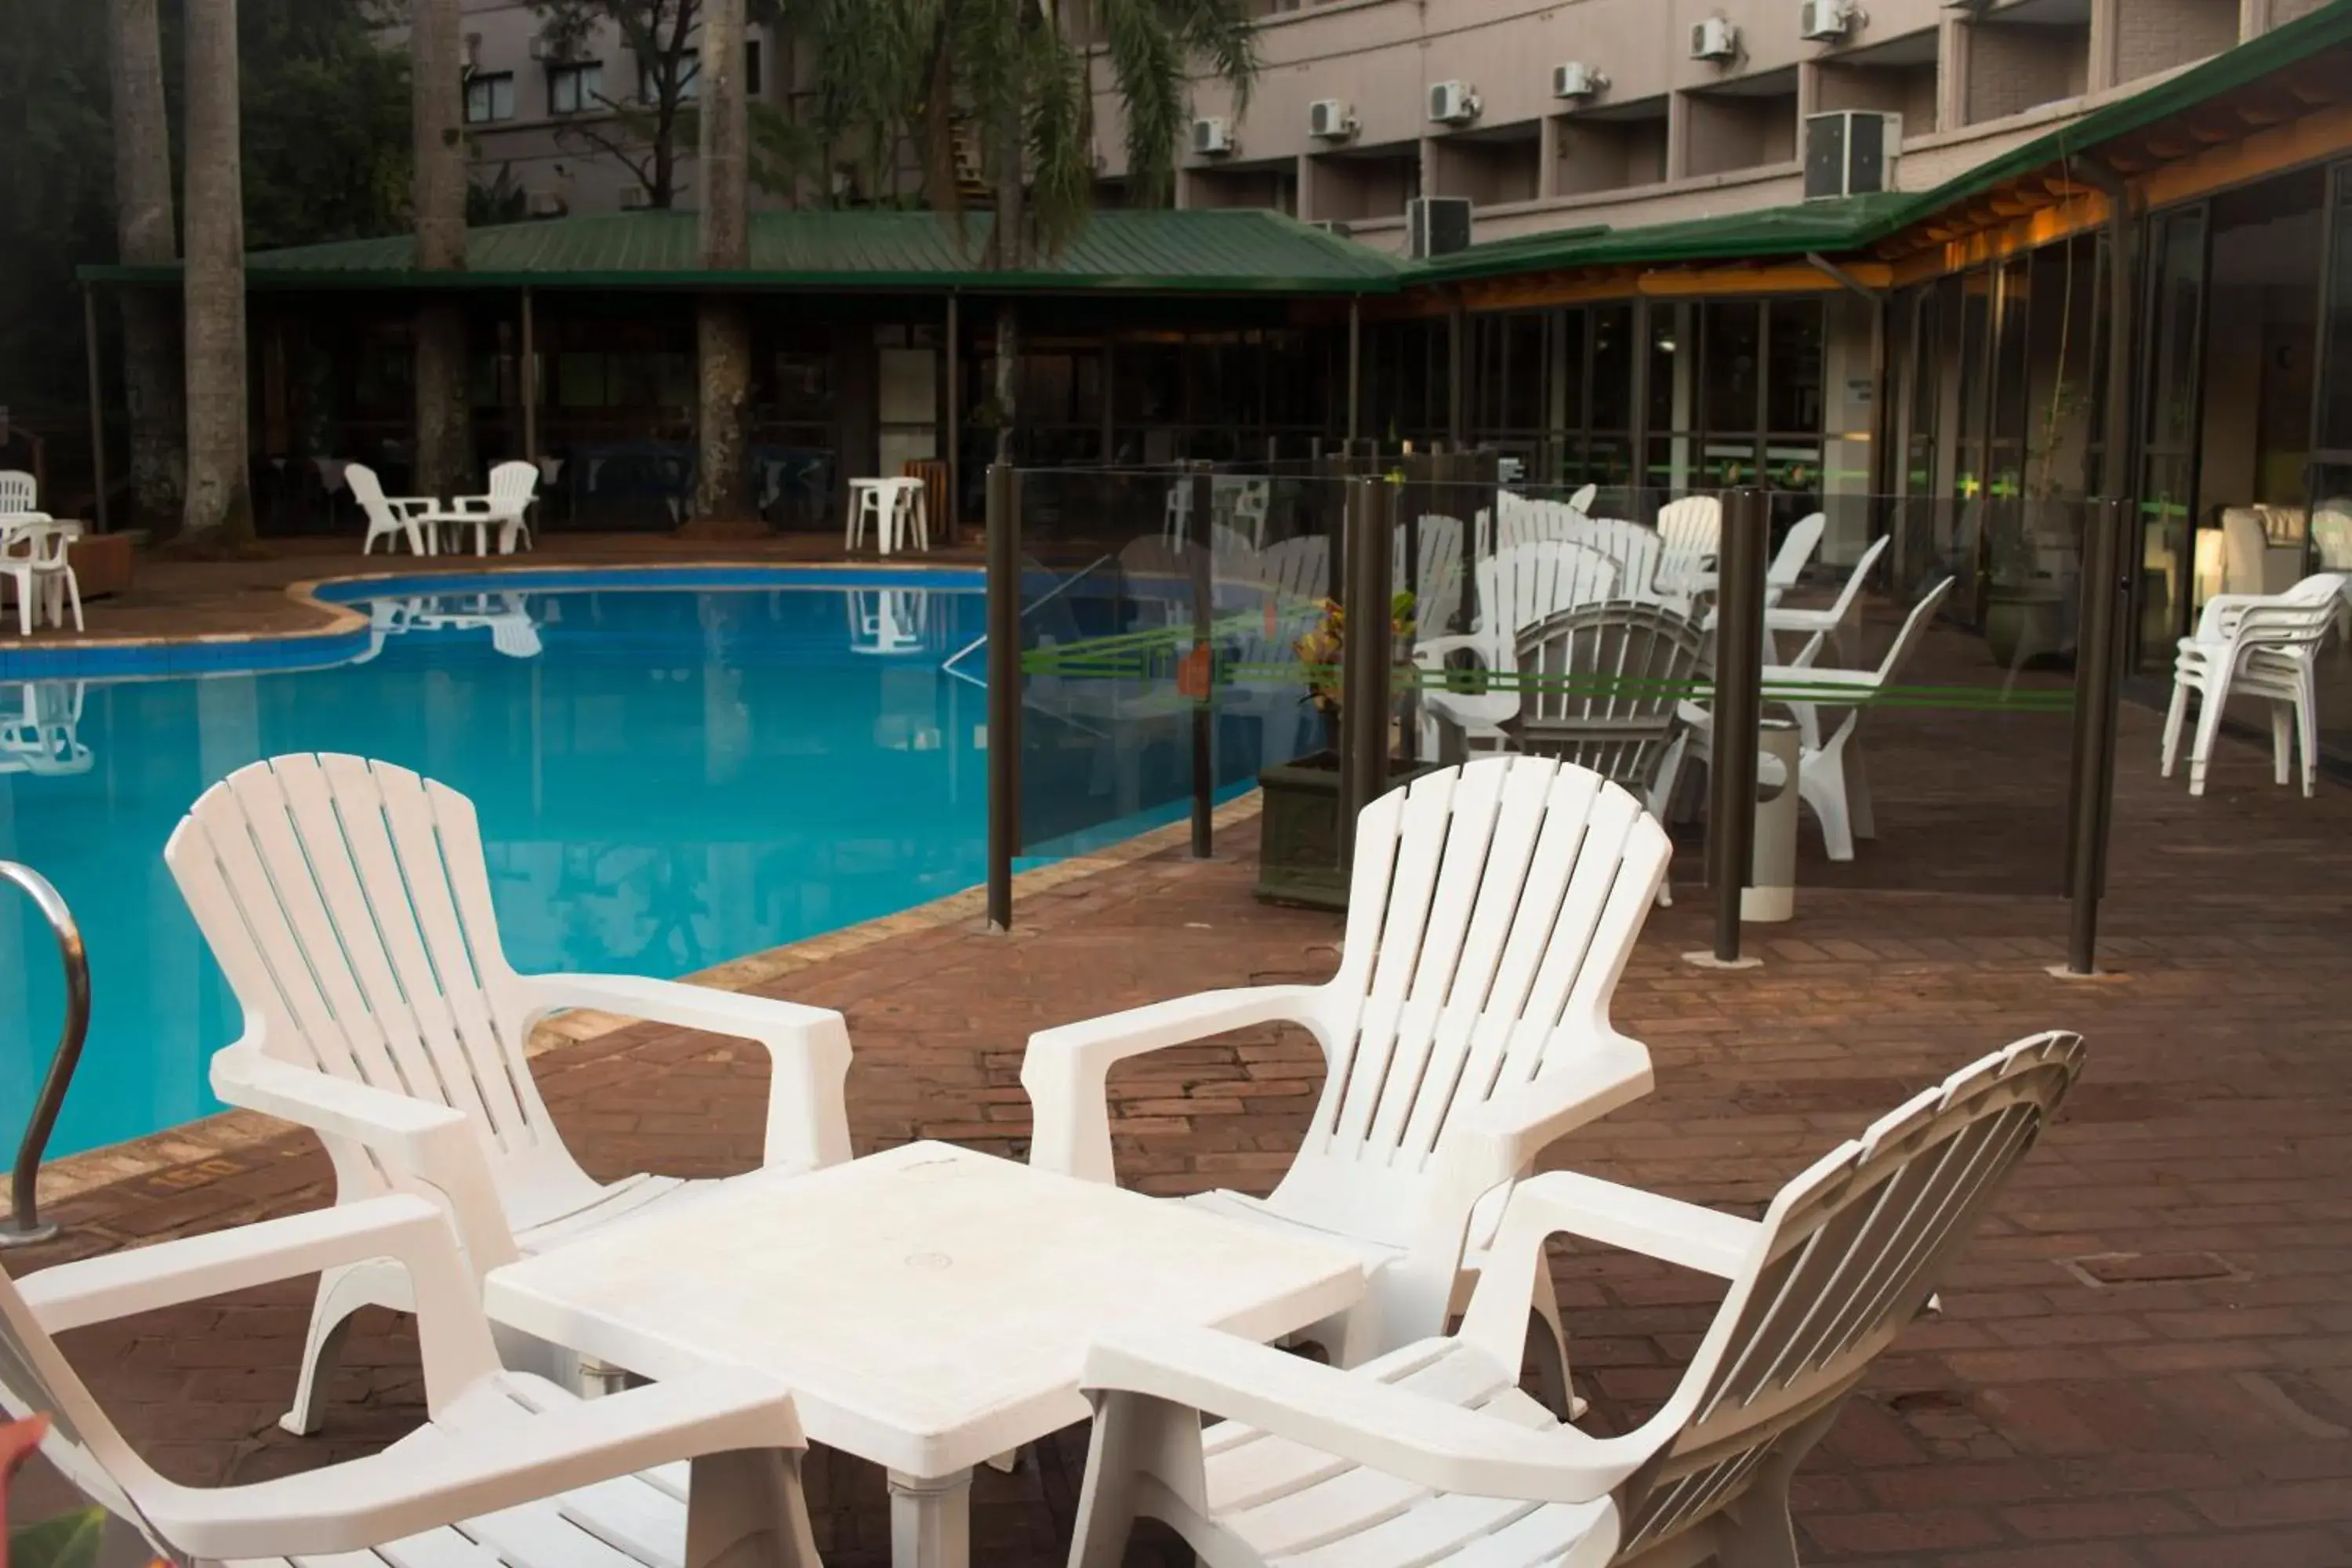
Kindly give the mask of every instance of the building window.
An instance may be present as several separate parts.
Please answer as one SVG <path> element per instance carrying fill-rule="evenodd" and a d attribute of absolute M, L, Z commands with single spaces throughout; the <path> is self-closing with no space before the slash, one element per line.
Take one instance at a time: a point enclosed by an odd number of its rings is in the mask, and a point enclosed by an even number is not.
<path fill-rule="evenodd" d="M 758 98 L 762 91 L 761 40 L 754 38 L 745 40 L 745 89 L 747 97 Z"/>
<path fill-rule="evenodd" d="M 677 87 L 677 102 L 692 102 L 698 97 L 698 49 L 686 49 L 676 58 Z M 654 105 L 661 101 L 659 58 L 641 58 L 638 96 L 641 102 Z"/>
<path fill-rule="evenodd" d="M 566 115 L 593 111 L 602 105 L 601 65 L 597 61 L 553 66 L 549 70 L 549 107 L 551 114 Z"/>
<path fill-rule="evenodd" d="M 478 73 L 468 77 L 465 85 L 465 121 L 471 125 L 508 121 L 514 118 L 514 80 L 511 73 Z"/>

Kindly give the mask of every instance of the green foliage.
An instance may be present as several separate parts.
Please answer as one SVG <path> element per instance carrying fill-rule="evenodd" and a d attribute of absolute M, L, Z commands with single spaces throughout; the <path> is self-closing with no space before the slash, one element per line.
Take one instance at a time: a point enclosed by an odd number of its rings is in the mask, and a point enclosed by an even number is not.
<path fill-rule="evenodd" d="M 93 1568 L 101 1546 L 107 1515 L 103 1509 L 91 1507 L 12 1530 L 8 1537 L 6 1560 L 12 1568 Z"/>
<path fill-rule="evenodd" d="M 57 408 L 72 409 L 81 390 L 80 309 L 74 296 L 73 267 L 80 260 L 113 258 L 112 177 L 105 28 L 88 0 L 9 0 L 0 29 L 0 403 L 10 405 L 14 419 L 47 433 L 58 424 Z"/>
<path fill-rule="evenodd" d="M 249 249 L 400 233 L 409 224 L 411 112 L 408 57 L 378 41 L 371 0 L 238 0 L 245 218 Z"/>
<path fill-rule="evenodd" d="M 466 198 L 466 223 L 469 227 L 516 223 L 528 218 L 528 192 L 513 179 L 510 163 L 501 163 L 495 176 L 488 183 L 469 179 Z"/>

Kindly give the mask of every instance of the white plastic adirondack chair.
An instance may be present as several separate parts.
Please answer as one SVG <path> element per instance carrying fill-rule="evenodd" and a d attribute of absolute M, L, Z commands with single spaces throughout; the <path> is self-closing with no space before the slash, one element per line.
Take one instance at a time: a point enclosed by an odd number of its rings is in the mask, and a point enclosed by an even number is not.
<path fill-rule="evenodd" d="M 1570 610 L 1521 630 L 1514 664 L 1524 684 L 1514 695 L 1517 710 L 1501 723 L 1509 749 L 1587 767 L 1635 793 L 1654 815 L 1663 816 L 1665 780 L 1677 773 L 1685 725 L 1679 712 L 1700 663 L 1705 640 L 1696 624 L 1663 605 L 1613 602 Z"/>
<path fill-rule="evenodd" d="M 1841 660 L 1847 657 L 1843 643 L 1843 627 L 1874 565 L 1892 542 L 1892 535 L 1883 535 L 1865 550 L 1831 605 L 1824 607 L 1791 607 L 1772 600 L 1767 604 L 1766 623 L 1768 639 L 1783 631 L 1806 636 L 1825 636 L 1832 649 Z M 1770 580 L 1768 573 L 1768 599 Z"/>
<path fill-rule="evenodd" d="M 0 1399 L 13 1415 L 48 1415 L 43 1452 L 86 1496 L 138 1529 L 163 1560 L 287 1568 L 294 1562 L 368 1568 L 710 1568 L 723 1561 L 815 1568 L 818 1563 L 798 1474 L 803 1439 L 788 1389 L 742 1368 L 720 1367 L 587 1402 L 540 1378 L 501 1370 L 468 1270 L 438 1209 L 417 1195 L 390 1195 L 61 1265 L 0 1286 Z M 416 1302 L 429 1422 L 380 1453 L 268 1480 L 209 1488 L 185 1487 L 157 1475 L 125 1441 L 55 1344 L 55 1333 L 266 1283 L 388 1259 L 404 1271 Z"/>
<path fill-rule="evenodd" d="M 1199 1327 L 1136 1322 L 1094 1342 L 1081 1379 L 1097 1405 L 1071 1568 L 1116 1568 L 1134 1517 L 1164 1519 L 1216 1568 L 1401 1568 L 1555 1564 L 1564 1568 L 1793 1568 L 1798 1560 L 1790 1506 L 1790 1479 L 1878 1355 L 1895 1341 L 2079 1076 L 2083 1047 L 2075 1036 L 2048 1033 L 1996 1051 L 1894 1110 L 1786 1184 L 1759 1222 L 1568 1172 L 1545 1173 L 1519 1184 L 1457 1335 L 1423 1339 L 1349 1373 Z M 1729 1290 L 1671 1397 L 1637 1429 L 1601 1439 L 1560 1425 L 1518 1389 L 1519 1329 L 1528 1291 L 1550 1292 L 1545 1241 L 1559 1232 L 1725 1279 Z M 1230 1417 L 1203 1429 L 1203 1412 Z"/>
<path fill-rule="evenodd" d="M 1597 549 L 1619 563 L 1619 595 L 1650 603 L 1662 597 L 1658 585 L 1663 552 L 1663 542 L 1657 531 L 1626 519 L 1580 518 L 1560 535 L 1569 541 Z"/>
<path fill-rule="evenodd" d="M 498 553 L 510 554 L 531 546 L 531 536 L 525 514 L 535 500 L 540 473 L 536 463 L 517 460 L 499 463 L 490 470 L 487 495 L 453 497 L 446 525 L 450 528 L 471 527 L 475 533 L 476 553 L 488 553 L 488 531 L 494 527 L 499 531 Z"/>
<path fill-rule="evenodd" d="M 1426 671 L 1442 672 L 1454 654 L 1467 654 L 1491 673 L 1514 670 L 1517 637 L 1524 629 L 1563 611 L 1607 600 L 1615 594 L 1620 579 L 1616 562 L 1591 547 L 1557 540 L 1516 545 L 1477 563 L 1479 628 L 1471 634 L 1420 638 L 1413 650 L 1414 662 Z M 1503 722 L 1519 710 L 1517 689 L 1488 691 L 1474 673 L 1456 689 L 1426 688 L 1422 694 L 1423 711 L 1433 726 L 1452 726 L 1471 747 L 1486 747 L 1501 741 Z M 1431 750 L 1437 752 L 1442 728 L 1431 735 Z"/>
<path fill-rule="evenodd" d="M 2233 695 L 2266 700 L 2271 710 L 2276 783 L 2284 785 L 2290 781 L 2290 728 L 2300 725 L 2302 794 L 2314 795 L 2316 772 L 2315 654 L 2343 610 L 2352 575 L 2320 572 L 2276 595 L 2218 595 L 2207 600 L 2194 635 L 2178 643 L 2175 679 L 2164 731 L 2161 775 L 2172 776 L 2190 692 L 2200 699 L 2199 721 L 2191 751 L 2190 794 L 2202 795 L 2214 742 L 2228 700 Z"/>
<path fill-rule="evenodd" d="M 602 1185 L 581 1171 L 548 1115 L 526 1060 L 525 1045 L 540 1018 L 562 1008 L 593 1008 L 761 1042 L 772 1062 L 763 1163 L 811 1169 L 849 1157 L 843 1086 L 851 1050 L 838 1013 L 677 983 L 593 974 L 519 975 L 502 956 L 477 816 L 466 796 L 400 767 L 350 756 L 294 754 L 249 764 L 204 794 L 167 842 L 165 858 L 244 1011 L 246 1035 L 213 1058 L 211 1084 L 222 1100 L 312 1128 L 328 1146 L 341 1204 L 413 1184 L 402 1171 L 432 1171 L 478 1273 L 680 1197 L 698 1184 L 640 1173 Z M 315 1430 L 323 1392 L 320 1374 L 353 1310 L 373 1303 L 405 1310 L 408 1287 L 397 1271 L 361 1261 L 322 1277 L 289 1429 Z"/>
<path fill-rule="evenodd" d="M 1432 773 L 1371 804 L 1359 816 L 1347 931 L 1339 973 L 1324 985 L 1276 985 L 1207 993 L 1033 1035 L 1021 1074 L 1036 1112 L 1032 1163 L 1094 1181 L 1114 1181 L 1105 1082 L 1115 1062 L 1227 1031 L 1289 1021 L 1313 1031 L 1329 1063 L 1324 1092 L 1296 1162 L 1268 1199 L 1215 1191 L 1186 1200 L 1235 1218 L 1352 1245 L 1374 1272 L 1368 1297 L 1349 1314 L 1307 1332 L 1347 1365 L 1441 1330 L 1466 1258 L 1489 1234 L 1505 1192 L 1552 1142 L 1651 1088 L 1648 1051 L 1610 1025 L 1609 1002 L 1672 855 L 1665 830 L 1628 794 L 1589 771 L 1538 758 L 1497 757 Z M 1542 1301 L 1553 1355 L 1560 1354 L 1556 1307 Z"/>
<path fill-rule="evenodd" d="M 1800 798 L 1819 820 L 1829 858 L 1842 862 L 1853 860 L 1855 838 L 1874 838 L 1874 814 L 1856 737 L 1870 700 L 1895 680 L 1956 579 L 1946 576 L 1913 606 L 1877 669 L 1822 668 L 1813 664 L 1826 636 L 1817 633 L 1790 666 L 1766 666 L 1761 678 L 1767 700 L 1788 706 L 1798 719 L 1801 740 L 1799 768 Z M 1691 728 L 1691 755 L 1697 760 L 1711 760 L 1711 713 L 1694 704 L 1685 704 L 1681 714 Z M 1822 740 L 1818 708 L 1845 707 L 1846 715 L 1834 731 Z"/>
<path fill-rule="evenodd" d="M 1415 627 L 1440 629 L 1452 626 L 1460 610 L 1463 582 L 1463 523 L 1458 519 L 1440 514 L 1422 514 L 1413 529 L 1418 577 L 1408 577 L 1405 570 L 1407 531 L 1401 525 L 1393 532 L 1391 582 L 1394 591 L 1406 592 L 1415 583 Z"/>
<path fill-rule="evenodd" d="M 1699 575 L 1713 571 L 1719 548 L 1722 509 L 1720 500 L 1711 496 L 1691 496 L 1671 502 L 1660 510 L 1656 531 L 1663 545 L 1654 585 L 1662 596 L 1687 601 L 1694 594 Z"/>
<path fill-rule="evenodd" d="M 386 540 L 388 552 L 394 542 L 404 541 L 414 554 L 435 554 L 436 545 L 433 523 L 425 520 L 438 508 L 434 498 L 386 498 L 374 470 L 364 465 L 352 462 L 343 468 L 343 480 L 362 508 L 368 523 L 362 553 L 371 553 L 379 539 Z"/>
<path fill-rule="evenodd" d="M 1801 519 L 1790 527 L 1767 569 L 1766 592 L 1768 605 L 1776 604 L 1788 589 L 1796 585 L 1803 571 L 1817 552 L 1825 531 L 1825 514 L 1817 510 Z"/>

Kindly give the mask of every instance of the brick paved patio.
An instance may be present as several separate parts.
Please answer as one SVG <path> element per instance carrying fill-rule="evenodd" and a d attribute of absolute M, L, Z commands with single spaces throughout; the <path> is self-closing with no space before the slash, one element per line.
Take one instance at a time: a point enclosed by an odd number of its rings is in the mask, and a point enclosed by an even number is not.
<path fill-rule="evenodd" d="M 1881 752 L 1880 858 L 1850 886 L 1804 892 L 1795 922 L 1762 939 L 1763 968 L 1729 974 L 1692 970 L 1676 956 L 1706 942 L 1702 898 L 1654 916 L 1618 995 L 1617 1020 L 1654 1049 L 1657 1093 L 1554 1150 L 1552 1161 L 1754 1213 L 1783 1177 L 1907 1092 L 1989 1047 L 2041 1026 L 2076 1027 L 2091 1043 L 2088 1078 L 1947 1284 L 1943 1319 L 1916 1326 L 1882 1363 L 1802 1476 L 1799 1516 L 1810 1562 L 1985 1568 L 2352 1564 L 2352 967 L 2347 967 L 2352 792 L 2327 782 L 2313 802 L 2270 785 L 2266 756 L 2231 742 L 2206 800 L 2153 778 L 2156 716 L 2127 709 L 2106 951 L 2116 973 L 2091 983 L 2053 982 L 2065 908 L 2019 888 L 2048 884 L 2063 723 L 2005 751 L 1980 721 L 1888 715 Z M 1010 939 L 958 920 L 820 958 L 765 989 L 845 1010 L 858 1051 L 849 1104 L 861 1151 L 921 1135 L 1021 1154 L 1029 1115 L 1016 1072 L 1030 1028 L 1205 985 L 1321 977 L 1335 963 L 1338 920 L 1251 901 L 1253 825 L 1226 830 L 1213 863 L 1168 853 L 1028 896 Z M 68 1350 L 152 1462 L 178 1480 L 248 1480 L 372 1448 L 420 1414 L 412 1339 L 386 1315 L 366 1314 L 352 1336 L 324 1434 L 295 1440 L 273 1426 L 289 1395 L 309 1294 L 303 1283 L 71 1335 Z M 726 1173 L 755 1158 L 765 1071 L 751 1047 L 641 1027 L 552 1052 L 538 1064 L 555 1115 L 593 1172 Z M 1113 1075 L 1124 1179 L 1155 1192 L 1269 1184 L 1286 1165 L 1318 1088 L 1320 1060 L 1304 1037 L 1265 1033 L 1158 1055 Z M 1622 1428 L 1663 1395 L 1710 1314 L 1715 1284 L 1616 1253 L 1577 1252 L 1555 1268 L 1595 1426 Z M 307 1134 L 292 1134 L 85 1193 L 58 1206 L 68 1239 L 7 1263 L 17 1273 L 50 1259 L 317 1205 L 327 1166 Z M 983 1473 L 975 1497 L 977 1562 L 1021 1568 L 1061 1561 L 1084 1446 L 1073 1432 L 1010 1478 Z M 863 1464 L 822 1455 L 810 1470 L 829 1563 L 880 1564 L 887 1556 L 881 1478 Z M 1975 858 L 2006 868 L 1968 891 L 1884 886 Z"/>

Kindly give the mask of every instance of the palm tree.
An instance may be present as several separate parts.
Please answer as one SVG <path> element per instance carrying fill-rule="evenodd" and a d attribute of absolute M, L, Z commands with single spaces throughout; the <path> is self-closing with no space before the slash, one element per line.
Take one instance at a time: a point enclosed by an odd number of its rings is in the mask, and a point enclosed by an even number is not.
<path fill-rule="evenodd" d="M 1076 42 L 1054 0 L 824 0 L 818 26 L 829 127 L 887 127 L 878 142 L 895 153 L 897 131 L 910 127 L 921 142 L 928 197 L 961 226 L 957 157 L 959 134 L 972 132 L 990 176 L 995 210 L 985 252 L 991 268 L 1013 271 L 1056 251 L 1084 226 L 1091 207 L 1094 183 L 1091 70 L 1096 50 Z M 1247 0 L 1087 0 L 1103 41 L 1099 51 L 1126 114 L 1129 195 L 1137 205 L 1162 205 L 1172 190 L 1180 142 L 1189 113 L 1188 68 L 1197 58 L 1232 88 L 1236 112 L 1244 109 L 1258 65 Z M 1014 416 L 1018 326 L 1010 302 L 1000 301 L 996 317 L 1000 458 L 1008 456 Z"/>
<path fill-rule="evenodd" d="M 118 243 L 121 261 L 134 266 L 170 265 L 179 258 L 156 0 L 110 0 L 110 89 Z M 125 389 L 130 427 L 130 476 L 134 521 L 159 534 L 169 534 L 181 525 L 183 444 L 185 434 L 175 328 L 167 297 L 149 289 L 117 290 L 124 336 Z"/>
<path fill-rule="evenodd" d="M 428 271 L 462 269 L 466 262 L 466 197 L 467 187 L 462 121 L 461 0 L 414 0 L 411 34 L 411 77 L 414 163 L 413 185 L 417 268 Z M 457 300 L 428 294 L 415 316 L 415 459 L 413 485 L 417 492 L 439 496 L 457 491 L 470 470 L 466 320 Z"/>
<path fill-rule="evenodd" d="M 254 534 L 248 470 L 247 359 L 236 0 L 188 0 L 184 17 L 185 251 L 184 291 L 187 466 L 183 532 L 189 548 L 232 552 L 247 547 Z"/>
<path fill-rule="evenodd" d="M 745 90 L 745 0 L 703 0 L 698 76 L 699 253 L 705 269 L 740 269 L 749 265 L 748 104 Z M 740 296 L 712 292 L 703 295 L 698 308 L 698 451 L 694 517 L 701 527 L 729 529 L 752 521 L 747 420 L 751 357 L 749 320 Z"/>

